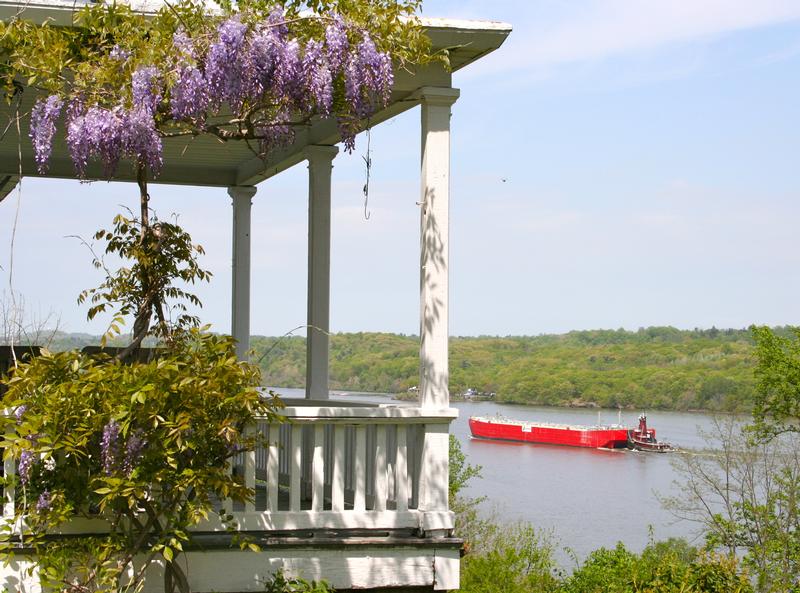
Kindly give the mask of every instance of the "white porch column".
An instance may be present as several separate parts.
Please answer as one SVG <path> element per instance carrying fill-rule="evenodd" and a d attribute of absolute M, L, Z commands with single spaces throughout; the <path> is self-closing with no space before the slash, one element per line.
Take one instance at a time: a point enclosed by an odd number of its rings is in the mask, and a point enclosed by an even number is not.
<path fill-rule="evenodd" d="M 250 346 L 250 251 L 251 210 L 252 198 L 258 190 L 253 186 L 234 186 L 228 188 L 228 194 L 232 197 L 233 215 L 232 280 L 232 313 L 231 334 L 236 341 L 236 355 L 241 360 L 245 360 Z"/>
<path fill-rule="evenodd" d="M 421 191 L 420 318 L 420 375 L 419 394 L 421 407 L 443 409 L 449 407 L 448 383 L 449 379 L 448 359 L 449 237 L 450 141 L 450 126 L 451 106 L 459 96 L 459 89 L 424 87 L 417 92 L 421 102 Z"/>
<path fill-rule="evenodd" d="M 426 87 L 417 92 L 421 103 L 421 197 L 420 308 L 420 382 L 419 387 L 420 407 L 441 410 L 449 407 L 448 307 L 449 301 L 448 271 L 449 263 L 450 120 L 451 107 L 459 95 L 458 89 Z M 425 512 L 421 527 L 429 536 L 440 537 L 449 534 L 453 528 L 454 514 L 448 510 L 449 434 L 449 420 L 438 423 L 426 423 L 422 442 L 418 508 Z"/>
<path fill-rule="evenodd" d="M 308 146 L 305 150 L 305 156 L 308 160 L 309 178 L 308 257 L 307 330 L 306 387 L 306 398 L 317 399 L 328 399 L 329 359 L 330 259 L 331 205 L 331 184 L 332 162 L 338 151 L 338 146 Z"/>

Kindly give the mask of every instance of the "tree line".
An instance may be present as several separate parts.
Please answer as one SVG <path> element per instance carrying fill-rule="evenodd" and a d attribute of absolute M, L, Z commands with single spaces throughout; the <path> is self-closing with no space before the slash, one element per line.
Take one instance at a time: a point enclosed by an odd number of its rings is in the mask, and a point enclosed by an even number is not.
<path fill-rule="evenodd" d="M 616 330 L 573 331 L 563 335 L 453 337 L 450 341 L 450 392 L 453 397 L 469 389 L 494 394 L 499 402 L 529 404 L 691 410 L 744 411 L 750 409 L 753 395 L 753 339 L 748 329 L 679 330 L 671 327 L 649 327 L 636 331 Z M 354 333 L 331 335 L 331 389 L 403 393 L 418 383 L 418 336 L 382 333 Z M 282 338 L 255 337 L 252 342 L 266 382 L 274 386 L 303 387 L 305 375 L 305 340 L 301 337 Z"/>
<path fill-rule="evenodd" d="M 454 397 L 470 388 L 480 392 L 495 393 L 497 402 L 562 406 L 586 406 L 738 412 L 751 410 L 755 382 L 754 375 L 753 338 L 749 329 L 707 329 L 681 330 L 671 327 L 650 327 L 632 331 L 622 329 L 575 331 L 560 335 L 452 337 L 450 341 L 450 392 Z M 385 333 L 341 333 L 331 335 L 330 387 L 337 390 L 368 391 L 403 394 L 418 383 L 419 336 Z M 254 352 L 252 360 L 260 365 L 265 386 L 303 388 L 305 379 L 305 337 L 277 337 L 254 336 L 251 342 Z M 54 337 L 52 348 L 56 350 L 96 342 L 98 338 L 84 334 L 59 334 Z M 786 335 L 786 328 L 775 328 L 776 335 Z"/>

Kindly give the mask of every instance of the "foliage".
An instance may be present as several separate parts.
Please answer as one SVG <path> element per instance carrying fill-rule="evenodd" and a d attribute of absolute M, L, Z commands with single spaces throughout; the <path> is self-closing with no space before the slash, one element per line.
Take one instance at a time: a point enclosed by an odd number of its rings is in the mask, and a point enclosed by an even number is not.
<path fill-rule="evenodd" d="M 496 392 L 499 402 L 544 405 L 595 405 L 606 408 L 693 409 L 740 411 L 749 409 L 753 396 L 753 341 L 747 330 L 703 330 L 685 331 L 672 328 L 648 328 L 636 331 L 584 331 L 558 335 L 503 337 L 455 337 L 450 339 L 450 392 L 453 397 L 470 387 L 485 392 Z M 418 337 L 387 334 L 357 333 L 332 335 L 331 340 L 331 385 L 334 389 L 402 393 L 419 382 L 418 356 L 419 346 Z M 286 387 L 302 387 L 305 379 L 305 339 L 297 337 L 279 339 L 255 336 L 251 342 L 259 358 L 265 384 Z"/>
<path fill-rule="evenodd" d="M 462 561 L 461 586 L 460 591 L 467 593 L 493 593 L 501 591 L 505 593 L 543 593 L 557 590 L 558 581 L 552 555 L 553 549 L 552 541 L 547 535 L 526 524 L 502 525 L 492 522 L 483 522 L 478 539 L 472 539 L 472 545 Z"/>
<path fill-rule="evenodd" d="M 724 551 L 729 558 L 740 558 L 754 576 L 757 591 L 765 593 L 791 591 L 800 577 L 800 515 L 796 503 L 800 496 L 800 439 L 795 435 L 784 435 L 770 441 L 753 441 L 740 425 L 729 419 L 723 422 L 717 421 L 713 431 L 704 436 L 710 446 L 706 453 L 682 452 L 674 456 L 674 465 L 681 478 L 679 486 L 681 495 L 664 500 L 665 505 L 677 518 L 693 521 L 702 526 L 708 548 Z"/>
<path fill-rule="evenodd" d="M 755 402 L 753 412 L 755 433 L 760 437 L 769 438 L 783 432 L 795 432 L 799 430 L 797 422 L 800 417 L 800 327 L 789 327 L 785 335 L 781 335 L 767 327 L 752 327 L 756 344 L 755 355 L 757 360 L 756 373 L 757 380 Z"/>
<path fill-rule="evenodd" d="M 175 283 L 184 285 L 210 280 L 211 274 L 199 266 L 197 256 L 204 253 L 201 245 L 193 245 L 189 234 L 175 224 L 152 220 L 146 227 L 137 219 L 118 215 L 114 218 L 112 231 L 98 230 L 94 238 L 107 240 L 105 254 L 132 262 L 130 267 L 123 266 L 113 272 L 105 268 L 102 258 L 94 257 L 94 267 L 106 269 L 107 278 L 99 287 L 83 291 L 78 300 L 79 304 L 89 300 L 92 304 L 87 313 L 89 321 L 101 313 L 111 312 L 113 317 L 109 330 L 100 341 L 104 347 L 108 338 L 119 334 L 126 319 L 135 315 L 132 347 L 137 348 L 148 334 L 168 342 L 174 334 L 199 324 L 199 318 L 187 313 L 186 301 L 195 306 L 201 306 L 199 299 Z M 151 318 L 155 318 L 155 323 L 151 329 Z M 171 318 L 174 311 L 178 317 Z"/>
<path fill-rule="evenodd" d="M 620 542 L 614 550 L 603 548 L 595 551 L 563 584 L 560 590 L 564 593 L 687 593 L 691 592 L 714 593 L 750 593 L 752 588 L 746 576 L 740 573 L 735 559 L 711 555 L 698 555 L 681 540 L 674 539 L 649 545 L 640 555 L 630 552 Z"/>
<path fill-rule="evenodd" d="M 149 563 L 161 555 L 170 563 L 188 541 L 188 529 L 209 516 L 216 500 L 245 501 L 255 494 L 229 472 L 232 455 L 255 446 L 255 440 L 243 430 L 256 413 L 275 417 L 276 402 L 260 397 L 258 369 L 236 361 L 232 338 L 212 336 L 194 328 L 174 343 L 158 361 L 125 365 L 104 355 L 91 357 L 72 351 L 56 354 L 46 353 L 15 369 L 4 404 L 17 414 L 5 420 L 4 456 L 19 458 L 17 516 L 26 520 L 22 538 L 40 560 L 40 570 L 46 583 L 58 587 L 76 578 L 91 590 L 119 587 L 136 553 L 145 553 Z M 48 535 L 78 517 L 99 520 L 108 536 L 53 539 Z M 13 533 L 7 532 L 2 542 L 4 552 L 14 551 Z M 135 574 L 134 581 L 142 578 L 144 566 Z"/>
<path fill-rule="evenodd" d="M 27 21 L 25 11 L 0 26 L 0 74 L 9 102 L 26 85 L 42 93 L 31 113 L 30 133 L 39 170 L 45 172 L 62 110 L 66 115 L 64 126 L 68 147 L 78 176 L 88 176 L 89 161 L 98 160 L 106 177 L 114 175 L 121 158 L 132 159 L 140 182 L 162 169 L 162 138 L 209 134 L 224 140 L 248 140 L 255 153 L 265 159 L 274 148 L 293 142 L 295 129 L 307 126 L 312 117 L 335 117 L 346 147 L 352 151 L 354 137 L 373 112 L 388 101 L 393 79 L 392 61 L 403 67 L 429 59 L 429 43 L 413 16 L 419 7 L 419 0 L 285 0 L 278 4 L 261 0 L 221 1 L 215 9 L 197 0 L 183 0 L 165 5 L 154 15 L 141 14 L 122 3 L 90 3 L 76 13 L 73 28 Z"/>
<path fill-rule="evenodd" d="M 256 435 L 246 430 L 258 414 L 277 422 L 280 402 L 261 393 L 259 368 L 237 360 L 233 338 L 206 333 L 186 311 L 184 299 L 199 306 L 199 300 L 180 286 L 209 278 L 195 259 L 202 251 L 180 227 L 159 221 L 144 209 L 142 220 L 117 216 L 111 231 L 99 231 L 95 238 L 107 241 L 105 253 L 121 260 L 120 270 L 110 271 L 97 256 L 94 264 L 106 271 L 106 280 L 96 289 L 85 291 L 79 300 L 91 300 L 90 316 L 112 311 L 111 335 L 116 334 L 127 317 L 134 317 L 134 340 L 114 359 L 104 352 L 94 357 L 72 350 L 59 353 L 46 352 L 17 367 L 8 382 L 3 406 L 16 412 L 2 420 L 4 459 L 17 459 L 17 476 L 6 478 L 6 486 L 16 485 L 15 522 L 6 523 L 0 538 L 0 550 L 10 556 L 22 545 L 32 550 L 43 586 L 82 592 L 128 588 L 140 590 L 148 567 L 162 558 L 165 562 L 165 589 L 189 593 L 186 576 L 176 559 L 190 541 L 189 530 L 218 510 L 222 521 L 235 533 L 233 517 L 222 511 L 218 501 L 244 502 L 253 498 L 255 492 L 230 471 L 233 457 L 258 445 Z M 91 533 L 66 538 L 55 535 L 77 518 L 95 521 Z M 147 363 L 133 355 L 146 335 L 159 340 L 159 355 Z M 239 546 L 258 547 L 239 537 Z"/>
<path fill-rule="evenodd" d="M 474 466 L 468 463 L 458 440 L 454 435 L 449 434 L 449 477 L 448 488 L 449 500 L 451 507 L 457 497 L 471 479 L 480 477 L 481 466 Z"/>
<path fill-rule="evenodd" d="M 324 580 L 319 582 L 311 580 L 310 582 L 301 578 L 287 578 L 280 569 L 266 584 L 265 593 L 334 593 L 334 589 Z"/>

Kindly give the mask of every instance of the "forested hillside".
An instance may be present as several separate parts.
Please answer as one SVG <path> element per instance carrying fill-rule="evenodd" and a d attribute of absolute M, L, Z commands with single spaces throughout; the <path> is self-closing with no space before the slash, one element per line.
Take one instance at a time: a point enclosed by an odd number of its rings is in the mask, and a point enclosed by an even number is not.
<path fill-rule="evenodd" d="M 614 330 L 577 331 L 566 334 L 529 337 L 457 337 L 451 339 L 451 393 L 460 393 L 468 388 L 496 393 L 497 401 L 553 405 L 594 405 L 616 407 L 729 410 L 748 410 L 754 383 L 751 336 L 748 330 L 706 330 L 684 331 L 668 327 L 654 327 L 636 331 Z M 378 333 L 335 334 L 331 338 L 331 388 L 344 390 L 403 393 L 418 382 L 418 337 Z M 267 385 L 302 388 L 305 378 L 305 339 L 300 337 L 274 338 L 255 336 L 251 341 Z M 56 335 L 53 350 L 99 342 L 97 337 L 74 334 Z"/>
<path fill-rule="evenodd" d="M 752 339 L 748 330 L 707 330 L 683 331 L 668 327 L 642 329 L 634 332 L 619 330 L 574 331 L 567 334 L 529 337 L 470 337 L 452 338 L 450 347 L 451 393 L 460 393 L 468 388 L 496 393 L 497 401 L 553 405 L 587 405 L 681 409 L 746 410 L 749 406 L 753 385 Z M 333 335 L 331 339 L 331 387 L 337 389 L 402 393 L 418 383 L 418 338 L 414 336 L 357 333 Z M 267 384 L 300 387 L 304 380 L 305 342 L 303 338 L 276 339 L 259 337 L 252 340 Z"/>

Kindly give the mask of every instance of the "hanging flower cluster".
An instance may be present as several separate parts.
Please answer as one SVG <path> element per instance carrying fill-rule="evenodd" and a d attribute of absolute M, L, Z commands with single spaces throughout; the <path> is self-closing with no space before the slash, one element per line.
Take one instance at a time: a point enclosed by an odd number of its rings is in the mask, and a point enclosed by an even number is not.
<path fill-rule="evenodd" d="M 123 441 L 120 425 L 112 419 L 104 428 L 100 445 L 102 466 L 104 473 L 109 476 L 120 470 L 128 477 L 132 473 L 142 456 L 147 443 L 143 437 L 141 430 L 137 430 L 128 436 L 127 440 Z"/>
<path fill-rule="evenodd" d="M 37 101 L 32 111 L 30 133 L 39 172 L 45 173 L 59 118 L 64 110 L 68 148 L 78 176 L 85 177 L 91 160 L 101 162 L 106 176 L 112 176 L 122 158 L 129 158 L 156 176 L 163 165 L 162 139 L 167 136 L 213 134 L 224 139 L 257 140 L 262 158 L 275 148 L 292 142 L 296 126 L 307 124 L 311 117 L 335 117 L 347 151 L 353 151 L 355 135 L 374 111 L 388 102 L 393 81 L 392 61 L 389 54 L 378 50 L 369 33 L 349 24 L 340 14 L 324 17 L 324 35 L 319 39 L 302 40 L 291 35 L 283 10 L 275 8 L 267 18 L 256 24 L 245 23 L 239 15 L 222 20 L 210 36 L 194 38 L 181 28 L 172 35 L 173 58 L 170 64 L 141 64 L 130 68 L 130 97 L 116 105 L 86 104 L 80 96 L 63 99 L 56 93 Z M 115 44 L 106 57 L 124 67 L 135 58 L 134 53 Z"/>

